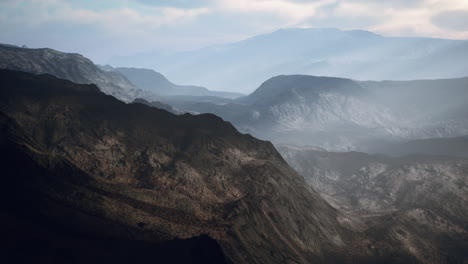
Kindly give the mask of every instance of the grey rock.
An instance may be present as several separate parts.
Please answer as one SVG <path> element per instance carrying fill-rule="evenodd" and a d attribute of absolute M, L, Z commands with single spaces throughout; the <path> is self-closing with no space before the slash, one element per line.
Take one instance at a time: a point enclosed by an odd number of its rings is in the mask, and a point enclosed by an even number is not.
<path fill-rule="evenodd" d="M 42 49 L 31 49 L 0 45 L 0 69 L 4 69 L 17 70 L 37 74 L 50 74 L 60 78 L 83 84 L 95 84 L 105 93 L 113 96 L 125 102 L 130 102 L 137 98 L 145 98 L 149 100 L 155 100 L 159 97 L 153 93 L 139 89 L 126 79 L 126 77 L 116 72 L 103 71 L 90 60 L 79 54 L 65 53 L 46 48 Z"/>

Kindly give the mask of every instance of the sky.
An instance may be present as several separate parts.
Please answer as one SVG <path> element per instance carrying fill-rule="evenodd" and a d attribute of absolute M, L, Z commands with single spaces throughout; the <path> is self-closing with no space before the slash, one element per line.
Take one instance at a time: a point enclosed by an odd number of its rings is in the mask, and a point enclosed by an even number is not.
<path fill-rule="evenodd" d="M 218 44 L 233 42 L 284 28 L 311 28 L 333 27 L 341 29 L 363 29 L 387 36 L 412 36 L 457 39 L 468 39 L 468 0 L 300 0 L 112 0 L 0 0 L 0 43 L 23 45 L 33 48 L 48 47 L 62 51 L 80 53 L 90 58 L 97 63 L 105 63 L 112 57 L 118 55 L 122 56 L 153 51 L 178 51 L 191 50 Z"/>

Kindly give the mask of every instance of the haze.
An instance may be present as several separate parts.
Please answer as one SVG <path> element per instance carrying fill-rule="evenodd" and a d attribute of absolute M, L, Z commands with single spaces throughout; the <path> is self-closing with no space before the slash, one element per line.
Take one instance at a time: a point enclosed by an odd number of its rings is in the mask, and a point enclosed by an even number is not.
<path fill-rule="evenodd" d="M 48 47 L 63 51 L 80 53 L 101 64 L 108 63 L 112 57 L 149 52 L 193 50 L 211 45 L 234 42 L 261 34 L 269 33 L 282 28 L 318 28 L 363 29 L 387 36 L 409 36 L 456 39 L 468 39 L 468 2 L 463 0 L 412 0 L 408 1 L 338 0 L 319 0 L 315 1 L 295 0 L 199 0 L 154 1 L 106 0 L 101 1 L 81 0 L 62 1 L 58 0 L 1 0 L 0 5 L 0 43 L 7 43 L 35 48 Z"/>
<path fill-rule="evenodd" d="M 160 1 L 140 0 L 0 0 L 0 162 L 2 185 L 0 204 L 3 262 L 8 263 L 172 263 L 282 264 L 287 263 L 394 263 L 437 264 L 468 263 L 468 39 L 468 0 L 164 0 Z"/>

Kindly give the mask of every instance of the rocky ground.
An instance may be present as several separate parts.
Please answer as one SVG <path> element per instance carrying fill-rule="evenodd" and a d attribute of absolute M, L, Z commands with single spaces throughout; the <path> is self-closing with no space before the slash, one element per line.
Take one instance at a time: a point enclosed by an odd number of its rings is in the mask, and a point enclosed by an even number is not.
<path fill-rule="evenodd" d="M 305 178 L 308 184 L 319 192 L 333 206 L 363 221 L 364 228 L 371 238 L 386 236 L 401 243 L 403 250 L 410 252 L 423 263 L 458 263 L 468 259 L 467 251 L 468 245 L 468 211 L 465 206 L 468 202 L 468 159 L 445 156 L 415 155 L 399 157 L 391 157 L 354 152 L 341 153 L 335 152 L 328 152 L 322 149 L 286 146 L 282 146 L 278 149 L 288 163 Z"/>

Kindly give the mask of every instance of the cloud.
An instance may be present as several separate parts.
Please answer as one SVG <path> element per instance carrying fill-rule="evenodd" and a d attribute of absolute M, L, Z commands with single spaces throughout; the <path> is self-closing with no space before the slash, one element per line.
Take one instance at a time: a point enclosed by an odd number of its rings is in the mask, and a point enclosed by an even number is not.
<path fill-rule="evenodd" d="M 194 8 L 207 7 L 213 3 L 213 0 L 160 0 L 156 1 L 152 0 L 133 0 L 139 3 L 151 6 L 161 6 L 183 8 Z"/>
<path fill-rule="evenodd" d="M 73 7 L 68 2 L 53 0 L 19 0 L 15 2 L 7 0 L 8 8 L 3 9 L 7 12 L 0 12 L 0 18 L 7 20 L 12 24 L 17 24 L 20 26 L 37 26 L 48 23 L 68 23 L 77 25 L 82 24 L 91 24 L 97 27 L 101 27 L 110 32 L 114 32 L 120 34 L 142 32 L 148 32 L 162 26 L 169 25 L 183 24 L 209 11 L 207 8 L 194 8 L 158 7 L 146 7 L 144 12 L 123 5 L 98 11 L 90 9 Z"/>
<path fill-rule="evenodd" d="M 235 41 L 281 28 L 296 27 L 335 27 L 345 29 L 363 29 L 389 36 L 418 36 L 463 39 L 468 39 L 467 17 L 468 1 L 464 0 L 394 0 L 390 1 L 372 0 L 161 0 L 155 1 L 141 0 L 0 0 L 0 42 L 26 44 L 31 47 L 40 46 L 47 46 L 68 51 L 80 52 L 99 61 L 103 61 L 110 56 L 158 50 L 176 49 L 181 50 L 200 48 L 204 46 Z"/>
<path fill-rule="evenodd" d="M 432 17 L 432 22 L 436 25 L 440 27 L 454 30 L 459 31 L 468 31 L 468 10 L 450 10 L 452 11 L 448 11 L 442 12 Z"/>
<path fill-rule="evenodd" d="M 336 17 L 343 18 L 355 17 L 362 21 L 367 19 L 370 23 L 363 25 L 363 28 L 378 33 L 389 36 L 407 36 L 432 37 L 458 39 L 464 39 L 468 38 L 468 29 L 458 31 L 443 29 L 437 26 L 432 22 L 432 18 L 438 14 L 452 8 L 464 8 L 468 6 L 468 1 L 460 0 L 434 0 L 390 1 L 353 0 L 355 1 L 341 1 L 333 12 Z"/>
<path fill-rule="evenodd" d="M 104 5 L 105 1 L 98 1 L 102 5 L 98 7 L 94 6 L 95 1 L 89 2 L 93 8 L 84 5 L 85 0 L 78 1 L 38 0 L 1 0 L 0 5 L 0 42 L 20 45 L 25 44 L 31 47 L 49 47 L 65 51 L 81 53 L 99 62 L 105 61 L 110 57 L 117 54 L 126 54 L 146 50 L 172 47 L 177 40 L 171 41 L 159 32 L 169 28 L 182 28 L 198 17 L 210 11 L 206 8 L 183 8 L 151 6 L 126 5 L 127 1 L 122 0 L 120 5 Z M 190 40 L 185 40 L 185 43 L 190 43 Z"/>
<path fill-rule="evenodd" d="M 220 10 L 228 12 L 253 13 L 269 13 L 288 19 L 287 24 L 293 24 L 298 23 L 310 17 L 321 15 L 317 12 L 319 8 L 325 5 L 330 4 L 335 2 L 335 0 L 322 0 L 303 2 L 295 2 L 283 0 L 223 0 L 218 2 L 216 7 Z"/>
<path fill-rule="evenodd" d="M 468 1 L 464 0 L 396 0 L 390 1 L 370 0 L 274 0 L 218 0 L 215 8 L 220 12 L 246 14 L 268 14 L 276 16 L 282 27 L 305 27 L 309 26 L 334 27 L 345 29 L 357 28 L 371 30 L 384 35 L 397 36 L 419 36 L 462 39 L 468 38 L 468 29 L 463 27 L 467 17 L 460 13 L 456 18 L 452 17 L 450 23 L 447 18 L 444 25 L 441 20 L 436 26 L 431 19 L 438 14 L 447 10 L 464 8 L 468 6 Z"/>

